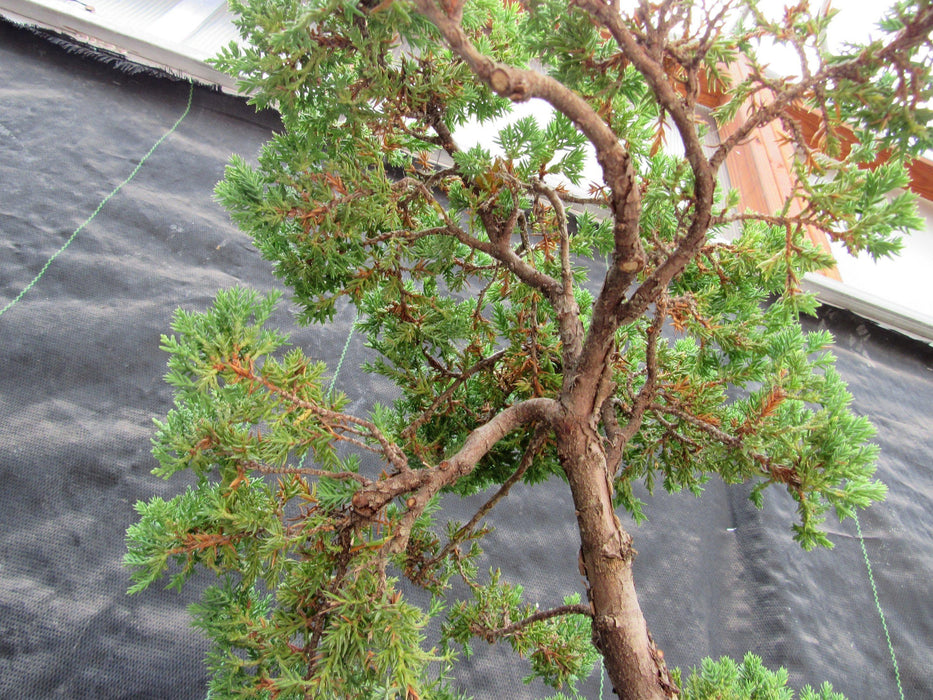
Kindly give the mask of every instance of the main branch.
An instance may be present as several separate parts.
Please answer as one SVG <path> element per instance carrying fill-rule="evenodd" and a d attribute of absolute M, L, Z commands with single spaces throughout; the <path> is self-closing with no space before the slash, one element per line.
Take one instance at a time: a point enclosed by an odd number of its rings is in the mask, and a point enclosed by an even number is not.
<path fill-rule="evenodd" d="M 559 416 L 559 406 L 555 400 L 544 398 L 534 398 L 510 406 L 470 433 L 462 446 L 454 455 L 434 466 L 416 470 L 404 471 L 377 482 L 356 492 L 351 500 L 355 511 L 364 517 L 373 517 L 392 500 L 403 495 L 410 494 L 405 502 L 407 509 L 397 532 L 388 546 L 389 551 L 397 553 L 405 549 L 410 531 L 415 521 L 423 512 L 429 501 L 445 487 L 470 474 L 479 462 L 500 440 L 513 431 L 532 422 L 554 424 Z"/>
<path fill-rule="evenodd" d="M 644 266 L 646 258 L 638 233 L 638 223 L 641 211 L 639 190 L 636 186 L 636 175 L 631 157 L 612 130 L 586 100 L 553 78 L 531 70 L 521 69 L 495 61 L 479 52 L 459 24 L 457 13 L 448 16 L 434 0 L 414 0 L 418 11 L 435 24 L 452 50 L 464 60 L 478 78 L 500 95 L 518 102 L 539 97 L 571 120 L 592 143 L 610 195 L 609 201 L 614 223 L 614 249 L 613 262 L 597 303 L 597 309 L 611 310 L 621 301 L 638 270 Z M 563 342 L 581 347 L 582 329 L 576 309 L 572 296 L 562 292 L 559 299 L 549 299 L 557 310 Z M 593 344 L 603 347 L 615 331 L 614 327 L 601 325 L 600 321 L 611 315 L 594 313 L 594 325 L 589 332 L 598 336 Z"/>

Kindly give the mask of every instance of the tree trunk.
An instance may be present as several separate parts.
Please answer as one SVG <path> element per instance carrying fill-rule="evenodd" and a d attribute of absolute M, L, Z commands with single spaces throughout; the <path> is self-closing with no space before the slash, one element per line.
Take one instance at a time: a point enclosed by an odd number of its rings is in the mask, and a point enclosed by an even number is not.
<path fill-rule="evenodd" d="M 588 585 L 588 595 L 593 611 L 593 642 L 602 654 L 607 671 L 617 696 L 626 700 L 654 700 L 676 698 L 678 690 L 669 676 L 662 654 L 652 641 L 635 592 L 632 566 L 636 554 L 631 537 L 623 528 L 615 514 L 612 502 L 612 488 L 601 438 L 587 420 L 568 417 L 557 429 L 558 453 L 572 492 L 581 540 L 581 563 Z"/>

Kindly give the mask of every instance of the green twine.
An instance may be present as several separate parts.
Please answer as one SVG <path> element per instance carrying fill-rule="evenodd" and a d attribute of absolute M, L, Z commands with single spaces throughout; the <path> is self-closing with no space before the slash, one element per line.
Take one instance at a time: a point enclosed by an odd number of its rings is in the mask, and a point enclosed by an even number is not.
<path fill-rule="evenodd" d="M 868 575 L 869 580 L 877 610 L 883 629 L 891 659 L 900 698 L 905 700 L 899 669 L 893 645 L 880 600 L 871 565 L 857 513 L 854 513 L 854 517 L 857 533 Z M 603 699 L 605 672 L 604 667 L 601 667 L 599 694 L 599 700 Z"/>
<path fill-rule="evenodd" d="M 895 653 L 881 604 L 871 565 L 862 533 L 857 513 L 854 516 L 857 533 L 867 570 L 868 576 L 876 606 L 887 643 L 895 675 L 896 682 L 901 700 L 904 700 L 904 694 Z"/>
<path fill-rule="evenodd" d="M 347 337 L 330 385 L 328 391 L 328 397 L 332 399 L 335 389 L 336 382 L 345 359 L 355 328 L 355 321 L 351 326 L 351 327 Z"/>
<path fill-rule="evenodd" d="M 100 212 L 110 199 L 135 177 L 144 164 L 160 145 L 174 132 L 189 113 L 192 103 L 194 84 L 189 82 L 189 93 L 186 107 L 183 113 L 174 124 L 150 149 L 142 158 L 128 177 L 123 181 L 103 199 L 91 215 L 77 228 L 60 248 L 50 256 L 39 272 L 23 289 L 15 298 L 4 306 L 0 311 L 1 316 L 24 297 L 43 276 L 52 263 L 60 254 L 64 252 L 77 236 Z"/>
<path fill-rule="evenodd" d="M 351 326 L 333 376 L 327 392 L 327 397 L 332 399 L 339 374 L 343 364 L 355 330 L 355 322 Z M 306 451 L 299 461 L 298 467 L 302 468 L 308 453 Z"/>

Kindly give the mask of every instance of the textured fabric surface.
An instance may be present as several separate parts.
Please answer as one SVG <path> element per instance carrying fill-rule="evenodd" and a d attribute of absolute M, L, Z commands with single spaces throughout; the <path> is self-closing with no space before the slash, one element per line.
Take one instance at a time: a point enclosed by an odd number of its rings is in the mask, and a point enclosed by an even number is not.
<path fill-rule="evenodd" d="M 169 498 L 184 488 L 183 479 L 164 482 L 150 474 L 152 421 L 171 407 L 159 337 L 168 330 L 174 308 L 203 309 L 218 289 L 244 283 L 263 290 L 276 287 L 271 270 L 211 197 L 230 153 L 252 158 L 277 122 L 230 97 L 195 88 L 190 113 L 136 174 L 76 237 L 29 292 L 0 318 L 0 698 L 204 698 L 206 643 L 189 625 L 186 608 L 210 577 L 197 577 L 183 594 L 153 588 L 132 598 L 125 594 L 130 579 L 122 564 L 125 528 L 135 521 L 134 502 L 157 495 Z M 804 554 L 791 540 L 792 501 L 774 490 L 760 513 L 746 499 L 747 491 L 712 482 L 701 500 L 685 494 L 647 497 L 649 523 L 632 529 L 639 554 L 636 569 L 641 601 L 655 638 L 673 664 L 688 668 L 707 655 L 758 653 L 772 666 L 787 666 L 794 686 L 828 680 L 852 698 L 898 697 L 897 684 L 854 523 L 829 523 L 836 549 Z M 188 84 L 123 73 L 68 53 L 20 29 L 0 23 L 0 307 L 11 301 L 185 111 Z M 889 500 L 861 515 L 861 524 L 907 698 L 933 697 L 929 665 L 933 620 L 929 582 L 933 576 L 933 438 L 929 435 L 933 395 L 933 351 L 861 321 L 844 312 L 829 310 L 810 323 L 837 333 L 840 372 L 849 380 L 856 410 L 871 417 L 879 431 L 880 475 L 890 488 Z M 494 513 L 485 564 L 502 567 L 504 579 L 523 584 L 530 600 L 550 607 L 572 592 L 581 592 L 573 511 L 565 485 L 557 481 L 544 488 L 517 487 Z M 507 650 L 476 643 L 477 654 L 462 665 L 458 681 L 477 698 L 535 698 L 549 695 L 545 687 L 520 683 L 528 667 Z M 392 389 L 357 371 L 367 352 L 354 335 L 337 384 L 361 411 L 371 401 L 392 402 Z M 344 313 L 333 325 L 294 330 L 293 341 L 336 367 L 353 317 Z M 483 499 L 447 503 L 465 521 Z M 596 675 L 583 688 L 588 698 L 600 697 Z M 287 303 L 276 320 L 292 329 Z"/>

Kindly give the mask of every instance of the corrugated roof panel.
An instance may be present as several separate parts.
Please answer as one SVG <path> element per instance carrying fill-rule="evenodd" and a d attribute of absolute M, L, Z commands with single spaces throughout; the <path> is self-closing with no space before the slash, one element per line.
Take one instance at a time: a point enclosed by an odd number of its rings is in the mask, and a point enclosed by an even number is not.
<path fill-rule="evenodd" d="M 235 90 L 235 81 L 208 67 L 205 61 L 238 36 L 225 0 L 75 0 L 0 0 L 0 14 L 18 23 L 50 30 L 70 36 L 80 42 L 123 55 L 128 60 L 148 65 L 201 82 L 218 85 L 229 91 Z"/>
<path fill-rule="evenodd" d="M 183 43 L 195 37 L 202 26 L 224 2 L 216 0 L 187 0 L 177 3 L 146 28 L 147 33 L 165 38 L 170 41 Z"/>
<path fill-rule="evenodd" d="M 170 9 L 173 5 L 177 4 L 178 0 L 91 0 L 94 8 L 94 14 L 104 19 L 109 19 L 131 28 L 135 22 L 137 27 L 145 27 L 156 21 Z M 61 4 L 54 2 L 44 4 Z"/>
<path fill-rule="evenodd" d="M 225 3 L 221 8 L 219 8 L 200 26 L 195 35 L 189 38 L 189 42 L 196 43 L 204 52 L 214 56 L 220 48 L 227 45 L 234 40 L 238 40 L 239 36 L 232 24 L 232 15 Z"/>

